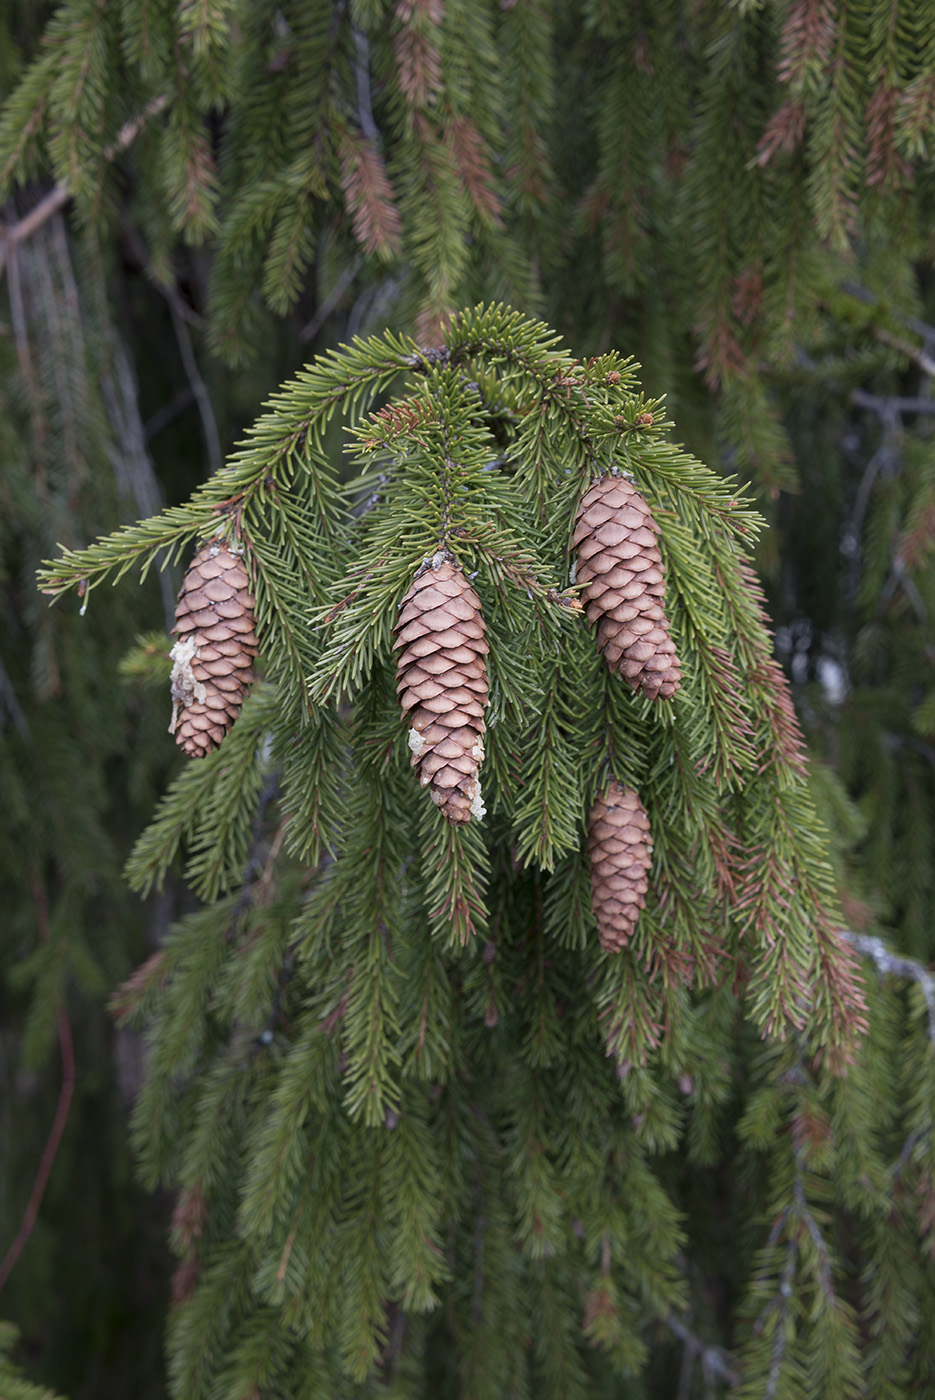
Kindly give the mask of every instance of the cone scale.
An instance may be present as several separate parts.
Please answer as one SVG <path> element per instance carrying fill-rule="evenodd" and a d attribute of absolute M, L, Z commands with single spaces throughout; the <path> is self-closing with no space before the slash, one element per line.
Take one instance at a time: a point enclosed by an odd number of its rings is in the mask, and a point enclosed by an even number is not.
<path fill-rule="evenodd" d="M 485 815 L 478 773 L 483 759 L 484 712 L 488 703 L 485 627 L 479 598 L 458 565 L 441 550 L 427 570 L 419 573 L 404 598 L 394 630 L 399 701 L 410 722 L 409 739 L 412 766 L 449 822 L 462 824 Z"/>
<path fill-rule="evenodd" d="M 172 650 L 173 668 L 171 680 L 173 711 L 169 729 L 182 749 L 191 757 L 205 756 L 219 745 L 235 721 L 253 678 L 252 663 L 258 649 L 254 626 L 254 600 L 242 559 L 228 546 L 214 540 L 197 551 L 181 587 L 173 631 L 179 637 Z"/>
<path fill-rule="evenodd" d="M 681 670 L 664 607 L 665 573 L 657 540 L 658 528 L 646 501 L 627 478 L 607 475 L 591 485 L 579 504 L 572 542 L 577 551 L 576 582 L 585 585 L 581 594 L 588 620 L 596 627 L 598 644 L 611 669 L 620 674 L 629 686 L 654 700 L 671 698 L 680 687 Z"/>

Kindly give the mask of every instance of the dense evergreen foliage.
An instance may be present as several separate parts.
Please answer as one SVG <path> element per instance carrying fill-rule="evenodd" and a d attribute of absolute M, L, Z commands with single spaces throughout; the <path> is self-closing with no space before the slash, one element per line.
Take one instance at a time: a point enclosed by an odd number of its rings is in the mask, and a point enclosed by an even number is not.
<path fill-rule="evenodd" d="M 0 265 L 3 271 L 0 747 L 4 1101 L 2 1235 L 14 1245 L 1 1310 L 19 1323 L 29 1375 L 72 1395 L 162 1394 L 156 1326 L 169 1311 L 167 1384 L 176 1397 L 306 1395 L 909 1396 L 935 1387 L 935 1086 L 933 684 L 932 257 L 935 17 L 927 0 L 654 5 L 416 0 L 265 4 L 262 0 L 68 0 L 57 8 L 9 3 L 0 15 Z M 394 692 L 390 629 L 414 571 L 441 546 L 475 573 L 491 645 L 484 822 L 449 829 L 414 781 Z M 570 521 L 591 477 L 629 470 L 657 516 L 684 690 L 654 707 L 609 676 L 568 590 Z M 175 757 L 168 735 L 168 627 L 181 561 L 218 529 L 245 554 L 256 594 L 262 675 L 219 751 L 198 762 Z M 624 954 L 601 954 L 589 906 L 584 825 L 590 798 L 611 773 L 640 791 L 656 842 L 648 905 Z M 130 1182 L 122 1112 L 132 1096 L 135 1156 L 145 1185 L 172 1193 L 173 1299 L 164 1296 L 159 1213 Z M 809 773 L 750 560 L 763 578 L 812 755 Z M 868 956 L 861 1005 L 853 948 Z"/>

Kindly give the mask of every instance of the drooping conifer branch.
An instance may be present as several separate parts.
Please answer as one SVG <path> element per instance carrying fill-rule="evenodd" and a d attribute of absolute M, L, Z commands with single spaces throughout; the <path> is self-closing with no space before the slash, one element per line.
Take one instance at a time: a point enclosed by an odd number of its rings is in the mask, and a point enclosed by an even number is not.
<path fill-rule="evenodd" d="M 681 1110 L 665 1076 L 688 1061 L 706 1008 L 731 1001 L 726 969 L 734 965 L 746 1013 L 766 1037 L 790 1037 L 807 1024 L 814 1053 L 844 1060 L 861 1030 L 859 996 L 841 949 L 821 830 L 804 783 L 801 737 L 743 550 L 759 523 L 741 492 L 668 443 L 659 404 L 647 408 L 631 366 L 613 354 L 578 364 L 545 327 L 498 306 L 455 317 L 448 345 L 434 350 L 386 335 L 318 360 L 279 394 L 226 468 L 185 505 L 48 566 L 42 580 L 61 593 L 81 577 L 95 582 L 221 528 L 244 551 L 264 672 L 220 746 L 174 782 L 128 865 L 137 888 L 159 884 L 177 858 L 207 907 L 183 921 L 123 1004 L 152 1015 L 159 1057 L 134 1114 L 149 1180 L 168 1178 L 199 1207 L 202 1235 L 182 1242 L 178 1328 L 195 1328 L 224 1288 L 237 1295 L 225 1328 L 302 1327 L 337 1374 L 360 1380 L 385 1352 L 392 1308 L 405 1311 L 404 1352 L 416 1317 L 475 1264 L 476 1227 L 462 1179 L 462 1152 L 484 1153 L 485 1249 L 516 1261 L 514 1307 L 562 1307 L 553 1290 L 579 1286 L 588 1339 L 618 1358 L 642 1356 L 641 1315 L 662 1320 L 682 1301 L 674 1211 L 651 1166 L 651 1153 L 676 1144 Z M 659 533 L 655 569 L 683 671 L 680 692 L 659 705 L 633 694 L 606 668 L 569 586 L 571 523 L 592 476 L 629 472 Z M 439 699 L 426 657 L 477 680 L 465 627 L 486 646 L 484 810 L 455 828 L 411 779 L 408 727 L 393 698 L 394 639 L 423 614 L 398 611 L 422 579 L 432 600 L 405 646 L 438 634 L 399 678 L 420 703 Z M 600 950 L 585 840 L 587 812 L 613 780 L 638 792 L 644 819 L 637 918 Z M 358 476 L 342 487 L 324 435 L 338 415 Z M 558 1336 L 548 1354 L 570 1376 L 581 1366 L 574 1336 Z M 796 1207 L 796 1258 L 814 1244 L 810 1198 Z M 224 1238 L 225 1200 L 233 1187 L 239 1199 L 236 1247 Z M 227 1363 L 196 1357 L 192 1330 L 178 1346 L 192 1372 Z M 436 574 L 465 579 L 451 617 Z M 167 1124 L 190 1114 L 193 1128 L 179 1157 Z M 590 1140 L 609 1111 L 620 1117 L 612 1143 Z M 664 1282 L 648 1285 L 649 1257 L 666 1260 Z M 582 1054 L 587 1081 L 556 1073 Z M 634 1244 L 635 1201 L 647 1219 L 646 1238 Z M 563 1147 L 571 1121 L 587 1150 Z M 246 1170 L 234 1142 L 249 1139 Z"/>

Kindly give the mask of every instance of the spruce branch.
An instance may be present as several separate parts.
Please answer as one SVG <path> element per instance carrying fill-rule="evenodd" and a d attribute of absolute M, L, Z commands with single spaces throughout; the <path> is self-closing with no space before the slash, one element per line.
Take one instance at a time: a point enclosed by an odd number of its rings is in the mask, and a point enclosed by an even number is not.
<path fill-rule="evenodd" d="M 835 1283 L 833 1253 L 812 1200 L 825 1201 L 827 1154 L 833 1130 L 822 1101 L 822 1087 L 795 1048 L 759 1096 L 751 1100 L 743 1133 L 752 1142 L 785 1146 L 774 1169 L 780 1192 L 768 1238 L 758 1254 L 750 1290 L 751 1301 L 765 1297 L 746 1344 L 742 1361 L 745 1394 L 760 1394 L 761 1374 L 766 1384 L 762 1394 L 779 1396 L 781 1380 L 790 1381 L 806 1355 L 814 1356 L 815 1386 L 834 1375 L 837 1367 L 860 1375 L 860 1362 L 855 1323 L 846 1300 L 839 1297 Z M 765 1118 L 761 1116 L 767 1103 L 774 1110 Z"/>
<path fill-rule="evenodd" d="M 456 540 L 473 546 L 486 565 L 491 580 L 500 590 L 506 581 L 533 605 L 535 621 L 543 623 L 545 619 L 542 604 L 553 605 L 562 611 L 552 616 L 565 617 L 582 613 L 583 607 L 574 589 L 562 590 L 541 581 L 536 572 L 538 565 L 531 551 L 523 549 L 505 533 L 504 522 L 498 518 L 497 522 L 476 520 L 469 526 L 456 527 L 452 533 Z"/>
<path fill-rule="evenodd" d="M 613 6 L 406 0 L 246 6 L 232 0 L 62 0 L 30 60 L 37 25 L 1 19 L 26 68 L 0 119 L 0 186 L 50 165 L 89 262 L 107 269 L 107 291 L 58 321 L 31 264 L 66 222 L 38 205 L 0 247 L 10 293 L 10 350 L 41 451 L 19 438 L 15 389 L 1 427 L 4 591 L 27 626 L 2 647 L 3 793 L 14 841 L 1 855 L 15 884 L 23 835 L 61 887 L 68 957 L 23 971 L 37 992 L 27 1016 L 55 1048 L 55 995 L 113 963 L 122 929 L 92 847 L 115 811 L 135 827 L 156 750 L 102 676 L 135 588 L 94 599 L 88 624 L 20 606 L 17 569 L 32 566 L 31 532 L 67 516 L 55 593 L 154 566 L 221 527 L 244 540 L 267 679 L 204 769 L 173 784 L 133 862 L 137 883 L 155 882 L 182 853 L 207 905 L 186 916 L 123 991 L 123 1008 L 152 1029 L 135 1139 L 146 1172 L 179 1192 L 174 1231 L 183 1250 L 168 1346 L 174 1392 L 191 1397 L 336 1396 L 350 1389 L 581 1396 L 667 1386 L 646 1320 L 656 1318 L 686 1397 L 738 1385 L 748 1400 L 911 1394 L 935 1375 L 932 1327 L 934 974 L 922 966 L 933 895 L 930 746 L 935 695 L 923 695 L 933 597 L 932 327 L 898 310 L 932 305 L 926 270 L 935 53 L 931 0 Z M 131 325 L 139 310 L 114 231 L 130 205 L 164 278 L 186 239 L 220 230 L 185 266 L 210 285 L 206 331 L 235 358 L 252 339 L 274 365 L 307 317 L 306 336 L 395 318 L 424 336 L 356 342 L 288 383 L 207 494 L 95 552 L 81 550 L 116 502 L 70 394 L 98 394 L 95 311 L 123 282 Z M 390 672 L 395 603 L 440 542 L 476 584 L 489 644 L 488 820 L 457 840 L 417 801 Z M 578 360 L 542 326 L 499 306 L 462 314 L 442 349 L 439 322 L 467 297 L 508 298 L 552 308 L 578 346 L 624 336 L 678 392 L 679 430 L 774 497 L 801 452 L 805 496 L 776 510 L 780 526 L 758 563 L 782 566 L 782 610 L 821 622 L 835 614 L 834 521 L 851 474 L 864 561 L 850 705 L 814 705 L 816 743 L 830 739 L 843 781 L 812 773 L 761 606 L 740 570 L 759 525 L 746 495 L 676 447 L 663 404 L 642 396 L 635 367 L 617 354 Z M 569 524 L 585 481 L 627 472 L 652 506 L 685 681 L 668 714 L 609 684 L 567 585 Z M 654 832 L 648 901 L 621 962 L 598 950 L 582 825 L 597 785 L 613 774 L 638 787 Z M 850 837 L 878 891 L 918 942 L 919 969 L 907 975 L 843 937 L 817 801 L 837 824 L 838 885 Z M 681 1299 L 688 1273 L 707 1281 L 725 1338 L 776 1302 L 739 1360 L 695 1335 Z M 862 1016 L 854 962 L 892 981 L 873 997 L 873 1029 L 846 1076 L 825 1072 Z M 778 1223 L 739 1319 L 737 1277 L 763 1202 Z M 167 105 L 113 169 L 101 150 L 155 90 Z M 853 418 L 875 438 L 898 432 L 898 477 L 882 456 L 861 484 Z M 857 218 L 850 270 L 886 291 L 876 307 L 854 302 L 835 253 Z M 372 455 L 345 489 L 341 448 L 373 407 Z M 809 1082 L 785 1087 L 789 1050 L 758 1039 L 799 1023 Z M 687 1269 L 678 1260 L 678 1215 L 720 1207 L 728 1231 L 693 1230 Z M 712 418 L 690 366 L 698 326 L 701 366 L 722 389 Z M 56 665 L 56 705 L 35 708 L 23 679 L 32 663 L 41 687 Z M 252 380 L 218 384 L 234 422 Z M 730 1150 L 737 1109 L 751 1126 L 746 1161 Z M 171 285 L 180 349 L 194 314 Z M 918 190 L 902 188 L 903 156 L 919 168 Z M 124 800 L 104 801 L 121 774 L 133 780 Z M 161 347 L 137 324 L 144 364 Z M 258 820 L 275 769 L 283 792 Z M 848 1274 L 833 1299 L 839 1237 Z M 207 404 L 188 368 L 185 403 Z M 63 1139 L 49 1191 L 72 1155 Z"/>
<path fill-rule="evenodd" d="M 243 1309 L 252 1329 L 304 1328 L 317 1351 L 335 1329 L 344 1373 L 362 1377 L 393 1329 L 387 1298 L 411 1312 L 431 1306 L 448 1276 L 469 1278 L 476 1225 L 463 1177 L 465 1088 L 489 1111 L 496 1169 L 484 1174 L 480 1291 L 493 1298 L 506 1256 L 541 1271 L 521 1282 L 560 1318 L 569 1219 L 578 1217 L 607 1266 L 587 1301 L 585 1339 L 638 1366 L 645 1342 L 621 1302 L 637 1277 L 660 1317 L 679 1305 L 680 1278 L 654 1270 L 674 1250 L 675 1215 L 648 1156 L 678 1143 L 682 1111 L 667 1070 L 692 1063 L 709 1121 L 727 1075 L 713 1068 L 734 1016 L 720 966 L 741 948 L 751 976 L 745 1011 L 764 1033 L 812 1032 L 815 1053 L 840 1058 L 863 1024 L 852 947 L 839 938 L 823 835 L 804 783 L 804 749 L 790 693 L 771 649 L 763 596 L 746 556 L 757 519 L 737 489 L 667 442 L 662 408 L 641 398 L 632 370 L 618 356 L 580 362 L 558 351 L 547 329 L 501 307 L 463 314 L 481 324 L 441 349 L 381 336 L 320 358 L 281 391 L 228 465 L 184 506 L 70 561 L 97 579 L 188 531 L 227 530 L 244 549 L 268 671 L 218 750 L 175 784 L 131 864 L 138 885 L 158 880 L 185 842 L 190 880 L 211 904 L 170 934 L 164 960 L 124 995 L 156 1016 L 154 1069 L 135 1121 L 151 1177 L 174 1170 L 171 1124 L 186 1121 L 180 1183 L 207 1182 L 211 1222 L 234 1200 L 255 1296 Z M 488 820 L 452 828 L 412 783 L 390 661 L 400 599 L 435 563 L 475 574 L 490 659 Z M 570 522 L 586 480 L 630 471 L 652 504 L 676 632 L 686 657 L 685 697 L 659 715 L 614 681 L 577 617 L 574 585 L 563 591 Z M 771 1303 L 750 1351 L 780 1391 L 793 1362 L 785 1348 L 802 1291 L 817 1295 L 815 1331 L 842 1326 L 814 1179 L 791 1161 L 778 1228 L 756 1268 L 753 1309 Z M 648 900 L 623 952 L 599 952 L 581 828 L 591 800 L 611 776 L 640 788 L 654 836 Z M 735 1384 L 734 1361 L 694 1338 L 676 1313 L 687 1374 Z M 341 486 L 328 423 L 345 422 L 358 477 Z M 207 1240 L 192 1315 L 205 1307 L 220 1249 Z M 578 1364 L 578 1331 L 547 1342 L 570 1377 Z M 623 1104 L 626 1132 L 596 1149 L 592 1130 Z M 444 1251 L 441 1202 L 459 1213 Z M 641 1257 L 612 1276 L 626 1240 Z M 278 857 L 285 845 L 306 866 L 304 876 Z M 290 1024 L 279 1014 L 289 985 Z"/>
<path fill-rule="evenodd" d="M 311 488 L 314 516 L 326 539 L 337 526 L 329 503 L 330 477 L 334 469 L 319 457 L 316 446 L 333 412 L 341 405 L 351 414 L 399 372 L 408 361 L 409 351 L 390 335 L 369 342 L 357 341 L 343 353 L 323 356 L 272 400 L 272 411 L 258 421 L 244 446 L 234 453 L 228 464 L 193 494 L 187 506 L 171 508 L 137 525 L 124 527 L 85 550 L 63 549 L 61 557 L 37 571 L 41 589 L 54 597 L 82 584 L 90 590 L 114 572 L 114 583 L 138 561 L 143 578 L 162 550 L 173 561 L 191 539 L 207 536 L 223 527 L 223 517 L 234 510 L 244 512 L 301 471 Z"/>
<path fill-rule="evenodd" d="M 488 863 L 487 853 L 478 839 L 476 822 L 459 828 L 447 822 L 432 804 L 423 805 L 422 832 L 423 865 L 428 901 L 427 913 L 430 923 L 446 930 L 448 944 L 453 948 L 464 947 L 476 936 L 484 936 L 488 918 L 484 898 L 483 879 Z"/>
<path fill-rule="evenodd" d="M 504 380 L 520 379 L 520 411 L 534 426 L 543 418 L 542 431 L 547 441 L 549 418 L 562 422 L 562 451 L 555 462 L 567 464 L 569 450 L 575 454 L 580 487 L 600 472 L 636 467 L 689 503 L 748 546 L 762 524 L 745 491 L 736 481 L 720 477 L 659 436 L 641 440 L 650 429 L 657 435 L 667 424 L 657 402 L 633 401 L 634 364 L 619 357 L 602 356 L 584 364 L 557 347 L 559 337 L 547 327 L 501 305 L 481 306 L 453 315 L 446 329 L 444 348 L 423 349 L 412 358 L 412 368 L 424 374 L 440 366 L 470 364 L 475 358 L 504 366 Z M 540 476 L 545 462 L 534 452 L 525 472 L 531 477 L 530 489 L 541 492 Z M 616 401 L 629 410 L 623 415 L 611 405 Z"/>
<path fill-rule="evenodd" d="M 120 1028 L 132 1023 L 139 1016 L 145 1000 L 164 986 L 166 955 L 164 949 L 157 949 L 126 978 L 113 992 L 108 1002 L 108 1010 Z"/>
<path fill-rule="evenodd" d="M 72 192 L 66 180 L 57 183 L 28 214 L 23 216 L 13 224 L 0 227 L 0 275 L 19 244 L 23 243 L 69 202 L 72 197 Z M 169 99 L 165 93 L 152 98 L 136 117 L 127 120 L 121 128 L 115 141 L 106 147 L 103 153 L 104 161 L 110 163 L 130 146 L 147 123 L 167 106 Z"/>
<path fill-rule="evenodd" d="M 266 650 L 275 650 L 278 665 L 287 660 L 293 681 L 304 695 L 304 680 L 308 667 L 308 650 L 305 633 L 296 628 L 293 600 L 289 595 L 288 582 L 277 570 L 282 558 L 250 530 L 241 526 L 241 536 L 248 550 L 252 576 L 257 595 L 258 615 L 267 633 Z M 304 705 L 309 708 L 307 697 Z"/>
<path fill-rule="evenodd" d="M 62 546 L 60 558 L 47 562 L 36 574 L 42 591 L 55 599 L 73 588 L 79 588 L 83 596 L 113 572 L 115 584 L 136 563 L 140 563 L 142 581 L 159 556 L 164 555 L 160 568 L 177 561 L 187 544 L 194 539 L 211 534 L 217 528 L 218 512 L 226 510 L 231 498 L 225 494 L 222 502 L 212 499 L 219 493 L 215 490 L 204 493 L 201 501 L 193 501 L 184 507 L 171 507 L 160 514 L 136 525 L 124 527 L 86 549 L 73 550 Z"/>
<path fill-rule="evenodd" d="M 385 262 L 390 262 L 398 255 L 402 234 L 402 221 L 397 205 L 395 193 L 378 146 L 369 138 L 348 130 L 343 135 L 340 150 L 341 183 L 352 219 L 356 240 L 365 254 L 375 255 Z"/>

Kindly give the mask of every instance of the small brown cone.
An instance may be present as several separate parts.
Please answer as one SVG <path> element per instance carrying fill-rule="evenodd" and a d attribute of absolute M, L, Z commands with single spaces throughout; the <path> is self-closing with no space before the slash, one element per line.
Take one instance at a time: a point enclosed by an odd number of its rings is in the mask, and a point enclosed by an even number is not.
<path fill-rule="evenodd" d="M 485 628 L 478 596 L 457 564 L 440 550 L 429 569 L 418 575 L 404 599 L 394 630 L 400 705 L 410 720 L 409 742 L 412 766 L 418 770 L 421 785 L 430 787 L 431 797 L 451 823 L 460 824 L 484 815 L 478 771 L 483 759 L 484 712 L 488 703 Z"/>
<path fill-rule="evenodd" d="M 654 700 L 671 698 L 680 687 L 681 671 L 664 606 L 665 574 L 656 537 L 658 530 L 648 504 L 628 479 L 605 475 L 585 492 L 577 512 L 573 543 L 577 550 L 576 582 L 586 584 L 582 596 L 589 621 L 597 627 L 598 644 L 612 670 L 618 671 L 629 685 Z"/>
<path fill-rule="evenodd" d="M 177 743 L 192 757 L 204 756 L 220 744 L 236 718 L 253 677 L 252 661 L 258 651 L 254 626 L 254 599 L 249 590 L 249 581 L 242 559 L 225 544 L 215 540 L 204 545 L 197 553 L 182 584 L 172 632 L 180 637 L 171 651 L 174 664 L 171 681 L 173 711 L 169 731 L 175 734 Z"/>
<path fill-rule="evenodd" d="M 588 848 L 591 868 L 592 906 L 598 926 L 601 946 L 610 952 L 619 952 L 628 943 L 645 902 L 653 846 L 647 814 L 636 792 L 613 780 L 604 792 L 598 795 L 590 811 Z"/>

